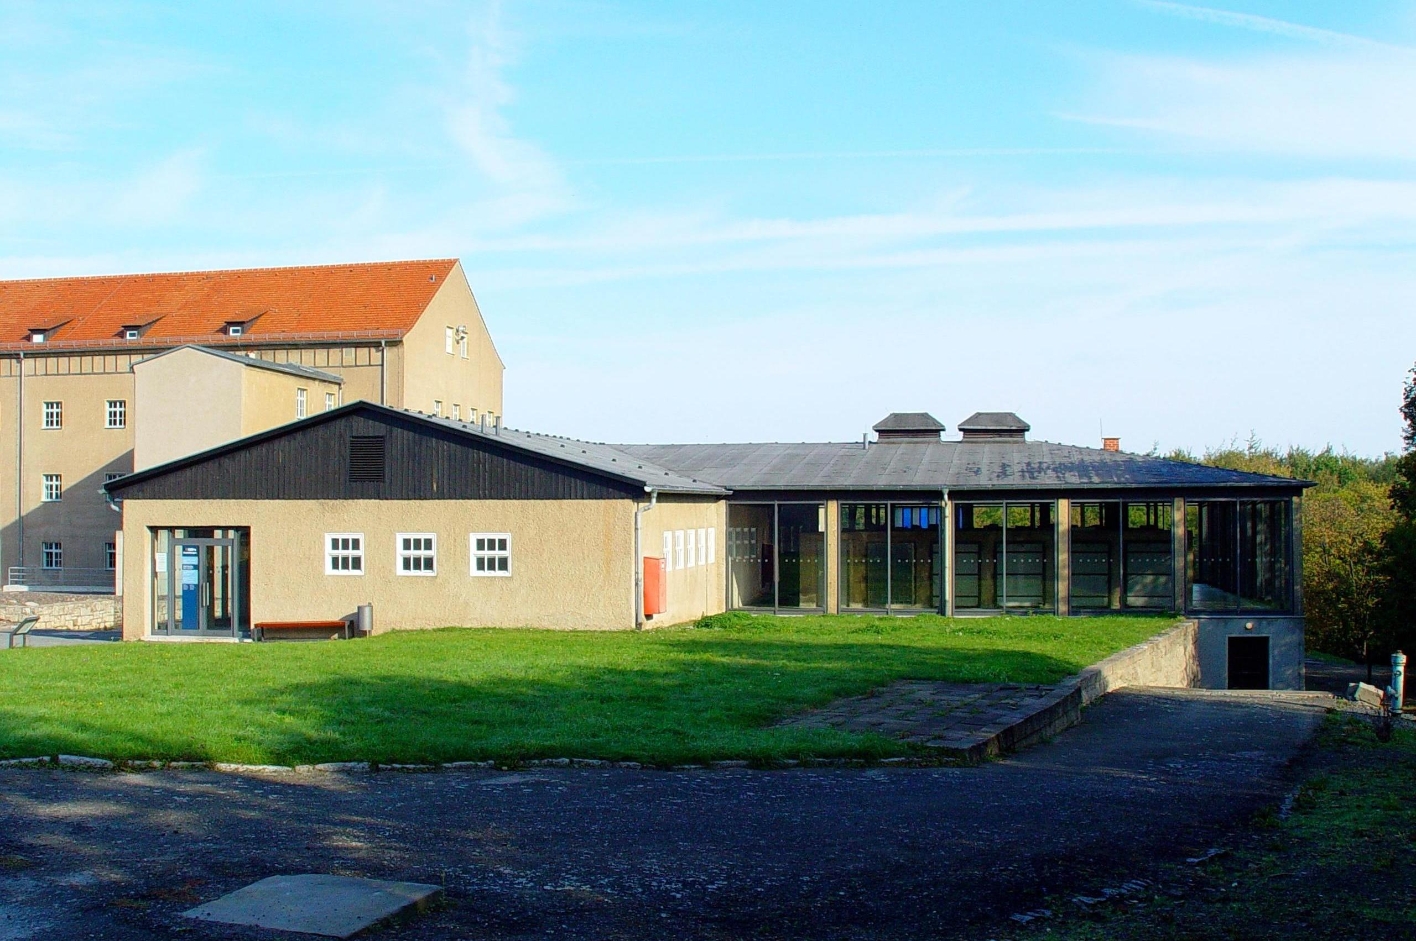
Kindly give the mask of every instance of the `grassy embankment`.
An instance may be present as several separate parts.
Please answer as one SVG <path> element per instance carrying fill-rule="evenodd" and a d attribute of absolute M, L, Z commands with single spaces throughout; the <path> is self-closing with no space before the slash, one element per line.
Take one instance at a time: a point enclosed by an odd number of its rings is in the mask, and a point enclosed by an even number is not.
<path fill-rule="evenodd" d="M 454 629 L 390 634 L 351 642 L 223 645 L 125 644 L 0 652 L 0 758 L 75 753 L 117 759 L 207 760 L 286 764 L 349 760 L 400 762 L 576 757 L 672 763 L 730 758 L 879 757 L 911 753 L 908 746 L 885 737 L 771 728 L 783 716 L 903 678 L 1051 683 L 1167 627 L 1170 619 L 1021 617 L 980 619 L 839 617 L 772 618 L 729 615 L 710 619 L 702 626 L 618 633 L 485 629 Z"/>

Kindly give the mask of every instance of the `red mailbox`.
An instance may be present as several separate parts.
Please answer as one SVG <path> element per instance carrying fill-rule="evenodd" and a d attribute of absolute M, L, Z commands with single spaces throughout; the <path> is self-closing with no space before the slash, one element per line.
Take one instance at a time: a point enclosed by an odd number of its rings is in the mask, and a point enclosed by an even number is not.
<path fill-rule="evenodd" d="M 667 590 L 664 559 L 646 556 L 643 560 L 643 610 L 646 617 L 664 613 L 667 609 Z"/>

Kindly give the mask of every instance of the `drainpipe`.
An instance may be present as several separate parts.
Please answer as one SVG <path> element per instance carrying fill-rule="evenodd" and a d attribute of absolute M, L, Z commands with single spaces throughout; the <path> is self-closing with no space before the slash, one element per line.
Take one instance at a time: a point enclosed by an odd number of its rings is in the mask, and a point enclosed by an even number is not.
<path fill-rule="evenodd" d="M 646 486 L 646 491 L 649 495 L 648 505 L 636 501 L 634 521 L 634 563 L 635 619 L 635 630 L 642 630 L 645 622 L 643 593 L 642 538 L 642 514 L 648 510 L 653 509 L 657 501 L 657 490 Z"/>
<path fill-rule="evenodd" d="M 949 504 L 949 488 L 941 488 L 940 521 L 940 576 L 941 580 L 940 615 L 953 616 L 952 580 L 952 509 Z"/>
<path fill-rule="evenodd" d="M 380 339 L 380 405 L 386 405 L 386 341 Z"/>
<path fill-rule="evenodd" d="M 24 377 L 25 361 L 23 350 L 19 350 L 16 434 L 17 434 L 16 474 L 16 505 L 17 557 L 19 566 L 24 567 L 23 474 L 23 431 L 25 418 L 24 409 Z"/>

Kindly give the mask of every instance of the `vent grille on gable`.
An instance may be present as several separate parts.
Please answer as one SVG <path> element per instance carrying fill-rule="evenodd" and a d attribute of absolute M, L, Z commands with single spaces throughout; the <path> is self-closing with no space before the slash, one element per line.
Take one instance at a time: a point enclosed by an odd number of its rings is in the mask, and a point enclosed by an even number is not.
<path fill-rule="evenodd" d="M 385 478 L 386 457 L 385 436 L 351 436 L 349 450 L 349 482 L 383 482 Z"/>

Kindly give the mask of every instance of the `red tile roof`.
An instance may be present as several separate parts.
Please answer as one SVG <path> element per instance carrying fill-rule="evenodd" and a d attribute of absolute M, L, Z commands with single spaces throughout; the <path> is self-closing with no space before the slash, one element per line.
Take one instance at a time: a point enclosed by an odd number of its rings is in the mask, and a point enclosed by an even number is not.
<path fill-rule="evenodd" d="M 140 340 L 145 345 L 187 342 L 220 343 L 224 327 L 231 322 L 249 322 L 241 342 L 252 343 L 346 335 L 396 339 L 402 337 L 414 324 L 457 263 L 453 259 L 335 265 L 0 281 L 0 348 L 20 344 L 36 351 L 52 345 L 75 347 L 122 345 L 121 330 L 128 326 L 148 326 Z M 45 344 L 28 344 L 31 329 L 49 330 Z"/>

